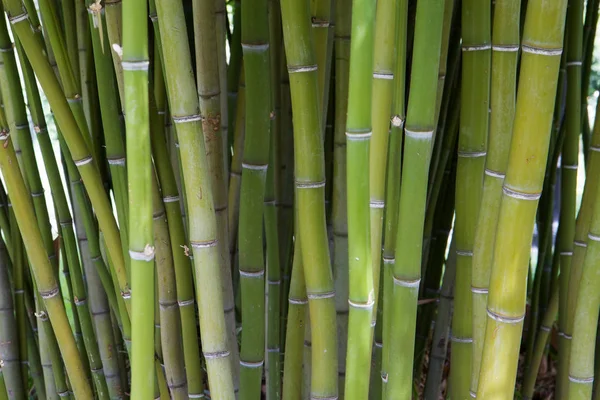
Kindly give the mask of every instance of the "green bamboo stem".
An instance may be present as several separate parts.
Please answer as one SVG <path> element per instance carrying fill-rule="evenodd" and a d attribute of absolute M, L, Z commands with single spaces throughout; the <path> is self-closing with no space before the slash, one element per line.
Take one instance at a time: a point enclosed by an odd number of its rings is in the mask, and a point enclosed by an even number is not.
<path fill-rule="evenodd" d="M 127 170 L 127 179 L 129 191 L 129 220 L 131 227 L 129 234 L 129 256 L 131 260 L 132 306 L 132 339 L 134 343 L 131 354 L 132 374 L 131 393 L 134 398 L 152 398 L 155 371 L 153 367 L 154 355 L 154 337 L 147 333 L 152 331 L 154 324 L 154 266 L 155 254 L 152 212 L 152 179 L 148 95 L 148 36 L 146 19 L 148 14 L 145 1 L 128 1 L 123 4 L 123 17 L 128 23 L 123 26 L 123 55 L 121 65 L 123 69 L 125 122 L 126 128 L 126 146 L 129 163 Z"/>
<path fill-rule="evenodd" d="M 170 108 L 177 128 L 183 176 L 187 193 L 186 200 L 188 206 L 189 238 L 193 252 L 196 275 L 202 274 L 202 279 L 196 279 L 198 308 L 200 312 L 200 329 L 202 337 L 202 347 L 206 364 L 212 399 L 234 399 L 233 378 L 227 340 L 227 329 L 223 312 L 223 296 L 220 284 L 219 254 L 216 247 L 217 229 L 211 190 L 208 166 L 203 138 L 199 135 L 201 128 L 198 99 L 192 73 L 189 46 L 185 32 L 167 29 L 161 32 L 162 51 L 164 56 L 164 67 Z M 161 0 L 156 2 L 159 22 L 172 26 L 183 26 L 184 22 L 183 8 L 181 2 L 174 3 Z M 203 193 L 201 197 L 190 193 Z"/>
<path fill-rule="evenodd" d="M 81 81 L 78 48 L 78 40 L 77 23 L 75 11 L 75 0 L 68 0 L 60 3 L 60 13 L 62 24 L 62 28 L 64 36 L 66 51 L 74 76 L 76 86 L 81 87 Z"/>
<path fill-rule="evenodd" d="M 122 43 L 123 28 L 122 27 L 122 0 L 107 0 L 105 3 L 105 10 L 107 33 L 109 39 L 109 43 L 111 46 L 116 44 L 117 46 L 121 47 Z M 121 56 L 114 50 L 114 46 L 111 54 L 116 77 L 118 90 L 120 98 L 121 105 L 124 106 L 124 95 L 123 72 L 121 61 Z"/>
<path fill-rule="evenodd" d="M 128 247 L 128 239 L 129 225 L 127 212 L 128 206 L 127 180 L 125 162 L 125 144 L 123 138 L 123 125 L 119 115 L 120 113 L 117 88 L 115 81 L 115 76 L 110 55 L 111 49 L 104 16 L 104 9 L 97 3 L 92 3 L 88 9 L 88 29 L 90 33 L 98 85 L 98 95 L 104 135 L 105 150 L 110 172 L 112 187 L 116 205 L 117 213 L 122 240 L 122 245 L 124 252 Z"/>
<path fill-rule="evenodd" d="M 238 119 L 238 99 L 240 80 L 243 73 L 242 58 L 241 35 L 241 2 L 238 0 L 229 3 L 233 5 L 233 29 L 229 44 L 230 53 L 229 62 L 227 69 L 227 79 L 228 123 L 229 132 L 236 132 Z M 228 137 L 230 144 L 232 144 L 234 139 L 235 134 Z M 242 105 L 241 109 L 246 109 Z"/>
<path fill-rule="evenodd" d="M 576 199 L 578 159 L 579 155 L 579 140 L 581 129 L 581 81 L 582 71 L 583 1 L 575 0 L 569 2 L 567 17 L 566 47 L 567 85 L 566 120 L 566 134 L 563 144 L 561 156 L 561 194 L 559 227 L 560 233 L 557 248 L 561 255 L 560 260 L 562 281 L 560 291 L 564 300 L 559 312 L 559 332 L 565 334 L 560 336 L 559 343 L 559 360 L 557 385 L 557 392 L 562 396 L 567 396 L 570 384 L 568 382 L 570 359 L 570 340 L 573 329 L 573 320 L 578 294 L 579 280 L 581 276 L 582 263 L 573 264 L 574 241 L 576 228 Z M 580 232 L 585 238 L 585 232 Z"/>
<path fill-rule="evenodd" d="M 383 272 L 382 276 L 383 304 L 383 322 L 381 342 L 382 349 L 381 374 L 383 399 L 387 397 L 387 385 L 389 381 L 390 352 L 388 350 L 391 343 L 390 336 L 392 317 L 393 266 L 395 261 L 396 247 L 396 239 L 398 231 L 398 207 L 400 196 L 400 183 L 402 175 L 402 156 L 404 123 L 406 118 L 406 64 L 408 37 L 407 23 L 408 15 L 408 1 L 401 1 L 396 8 L 396 53 L 392 110 L 393 114 L 390 134 L 387 165 L 385 201 L 388 205 L 384 219 L 383 249 L 382 254 Z"/>
<path fill-rule="evenodd" d="M 47 400 L 58 400 L 59 398 L 55 384 L 53 370 L 48 348 L 45 329 L 42 328 L 37 331 L 39 346 L 40 344 L 40 364 L 42 368 L 45 387 L 44 388 Z M 28 347 L 34 346 L 35 344 L 28 340 Z M 30 350 L 33 354 L 33 349 Z"/>
<path fill-rule="evenodd" d="M 27 387 L 24 384 L 21 368 L 21 359 L 19 355 L 19 339 L 14 311 L 12 291 L 8 272 L 11 268 L 11 264 L 6 251 L 4 241 L 0 240 L 0 349 L 0 358 L 3 364 L 1 369 L 4 376 L 5 392 L 9 399 L 20 399 L 25 398 L 25 391 Z"/>
<path fill-rule="evenodd" d="M 271 91 L 271 99 L 273 110 L 273 118 L 271 118 L 271 132 L 269 150 L 269 167 L 267 171 L 264 204 L 264 219 L 267 250 L 266 254 L 267 296 L 267 332 L 266 342 L 267 346 L 266 373 L 267 397 L 274 400 L 281 398 L 282 373 L 283 367 L 281 363 L 281 324 L 280 320 L 281 310 L 281 268 L 280 263 L 283 257 L 280 253 L 284 247 L 279 245 L 287 240 L 284 236 L 280 243 L 279 232 L 279 217 L 281 170 L 281 141 L 280 108 L 281 88 L 279 84 L 280 80 L 281 28 L 281 14 L 279 0 L 272 0 L 268 2 L 269 14 L 270 43 L 272 47 L 270 53 L 270 70 L 272 78 Z"/>
<path fill-rule="evenodd" d="M 47 399 L 44 378 L 41 364 L 39 347 L 36 345 L 40 342 L 39 337 L 35 337 L 31 327 L 28 323 L 26 335 L 27 339 L 28 360 L 28 364 L 30 371 L 30 375 L 33 382 L 33 388 L 39 399 Z"/>
<path fill-rule="evenodd" d="M 335 291 L 335 302 L 337 325 L 338 347 L 338 386 L 341 390 L 345 385 L 346 360 L 348 328 L 348 293 L 349 289 L 348 274 L 348 236 L 347 213 L 347 184 L 346 167 L 347 163 L 345 131 L 348 101 L 351 20 L 352 2 L 337 0 L 335 4 L 336 23 L 335 28 L 335 108 L 333 170 L 332 209 L 331 221 L 333 232 L 333 267 Z"/>
<path fill-rule="evenodd" d="M 438 398 L 440 394 L 440 386 L 442 379 L 444 366 L 447 356 L 447 349 L 450 336 L 450 321 L 452 313 L 453 296 L 453 292 L 455 281 L 455 272 L 457 256 L 455 251 L 455 241 L 450 245 L 450 252 L 445 264 L 445 270 L 440 293 L 440 300 L 437 309 L 437 314 L 433 336 L 427 376 L 425 383 L 424 394 L 425 398 L 429 399 Z"/>
<path fill-rule="evenodd" d="M 228 202 L 225 166 L 226 162 L 223 141 L 227 142 L 227 115 L 223 113 L 222 99 L 226 100 L 226 96 L 220 95 L 226 91 L 222 87 L 220 80 L 221 66 L 225 61 L 221 59 L 221 51 L 224 51 L 224 31 L 225 23 L 223 19 L 225 6 L 224 0 L 195 0 L 193 3 L 198 97 L 200 101 L 200 110 L 203 118 L 202 125 L 204 140 L 211 179 L 211 185 L 216 216 L 219 259 L 224 311 L 228 332 L 229 347 L 231 354 L 232 370 L 234 374 L 234 383 L 237 387 L 239 379 L 239 358 L 235 328 L 234 299 L 230 260 L 228 226 Z M 218 62 L 214 62 L 214 56 L 218 57 Z"/>
<path fill-rule="evenodd" d="M 488 315 L 477 397 L 500 396 L 504 398 L 512 398 L 526 302 L 526 283 L 535 215 L 542 186 L 548 151 L 562 46 L 567 1 L 558 1 L 551 4 L 536 0 L 529 0 L 522 43 L 522 53 L 516 109 L 508 166 L 503 189 L 490 282 L 487 310 Z M 540 134 L 531 135 L 534 130 Z"/>
<path fill-rule="evenodd" d="M 548 305 L 536 336 L 534 352 L 532 356 L 531 361 L 526 370 L 522 391 L 523 397 L 525 399 L 532 399 L 534 394 L 535 384 L 537 378 L 540 365 L 545 352 L 552 328 L 558 312 L 559 299 L 558 286 L 556 286 L 552 291 Z"/>
<path fill-rule="evenodd" d="M 47 310 L 48 316 L 52 321 L 53 326 L 73 389 L 77 396 L 83 399 L 92 399 L 92 393 L 85 374 L 82 362 L 79 356 L 75 341 L 70 329 L 62 300 L 59 296 L 59 290 L 52 267 L 43 248 L 41 235 L 34 218 L 32 203 L 27 198 L 27 192 L 23 180 L 18 171 L 10 165 L 16 163 L 16 158 L 12 144 L 9 140 L 9 135 L 5 128 L 1 139 L 4 143 L 0 152 L 0 166 L 5 180 L 9 195 L 13 199 L 20 200 L 13 203 L 13 207 L 35 277 L 40 295 Z"/>
<path fill-rule="evenodd" d="M 502 186 L 506 171 L 512 134 L 511 130 L 515 112 L 516 84 L 519 38 L 520 0 L 497 1 L 494 10 L 491 63 L 491 88 L 489 94 L 491 112 L 489 120 L 489 141 L 485 163 L 485 174 L 483 178 L 483 189 L 481 195 L 481 204 L 474 234 L 471 278 L 473 338 L 472 375 L 470 391 L 476 393 L 478 384 L 479 372 L 485 337 L 486 310 L 492 261 L 502 193 Z M 485 15 L 489 15 L 489 9 L 484 9 Z M 490 79 L 490 75 L 485 75 L 481 78 Z M 489 25 L 481 28 L 489 30 Z M 485 124 L 480 129 L 487 129 Z"/>
<path fill-rule="evenodd" d="M 214 8 L 215 18 L 217 54 L 218 78 L 219 90 L 221 94 L 219 100 L 220 104 L 221 126 L 221 149 L 222 167 L 224 174 L 223 176 L 228 176 L 229 162 L 224 156 L 228 152 L 229 146 L 229 134 L 228 100 L 226 95 L 228 86 L 227 77 L 227 55 L 226 50 L 228 23 L 226 0 L 215 0 Z M 232 363 L 237 364 L 237 357 L 232 357 Z M 227 192 L 225 191 L 225 199 L 227 199 Z M 237 370 L 235 367 L 233 371 L 237 374 Z M 228 186 L 224 186 L 225 190 Z M 233 303 L 233 296 L 231 300 Z"/>
<path fill-rule="evenodd" d="M 260 395 L 262 368 L 264 363 L 265 323 L 264 300 L 265 292 L 264 284 L 263 223 L 263 203 L 268 162 L 270 137 L 270 117 L 272 113 L 269 38 L 268 2 L 264 0 L 257 0 L 242 8 L 242 44 L 246 82 L 246 94 L 254 101 L 246 101 L 245 136 L 242 164 L 241 199 L 240 206 L 238 240 L 240 281 L 242 305 L 242 339 L 240 355 L 240 394 L 242 399 L 250 399 Z"/>
<path fill-rule="evenodd" d="M 295 241 L 296 250 L 294 253 L 294 257 L 288 302 L 289 302 L 286 332 L 284 370 L 282 388 L 282 399 L 299 400 L 302 398 L 302 361 L 304 338 L 304 331 L 303 327 L 306 322 L 308 300 L 306 296 L 306 289 L 304 277 L 304 266 L 302 260 L 302 254 L 299 248 L 299 242 Z"/>
<path fill-rule="evenodd" d="M 344 390 L 346 398 L 360 399 L 368 397 L 370 361 L 371 355 L 371 323 L 373 319 L 375 298 L 372 263 L 370 226 L 369 189 L 369 171 L 370 141 L 372 134 L 371 115 L 373 76 L 373 66 L 376 2 L 370 1 L 353 0 L 352 5 L 352 18 L 349 72 L 348 100 L 346 126 L 346 180 L 347 208 L 349 289 L 348 296 L 349 311 L 348 322 L 348 339 L 346 355 L 346 377 Z"/>
<path fill-rule="evenodd" d="M 417 6 L 415 26 L 415 38 L 411 84 L 405 130 L 404 157 L 402 167 L 402 182 L 398 215 L 398 228 L 396 240 L 396 254 L 400 256 L 392 264 L 391 323 L 389 333 L 390 340 L 388 378 L 386 393 L 386 399 L 403 399 L 411 397 L 418 290 L 421 277 L 422 241 L 432 143 L 435 126 L 435 107 L 427 107 L 426 104 L 435 104 L 437 96 L 437 89 L 444 9 L 444 1 L 420 2 Z"/>
<path fill-rule="evenodd" d="M 305 267 L 304 271 L 311 318 L 311 340 L 312 344 L 311 377 L 311 397 L 336 397 L 338 393 L 338 369 L 334 290 L 326 228 L 324 193 L 325 181 L 323 141 L 320 135 L 315 135 L 321 128 L 316 60 L 314 46 L 312 40 L 308 4 L 288 0 L 281 2 L 283 31 L 291 91 L 294 120 L 294 143 L 296 202 L 298 213 L 298 231 L 301 244 L 300 249 Z"/>
<path fill-rule="evenodd" d="M 190 396 L 202 394 L 203 388 L 200 354 L 197 335 L 194 303 L 193 282 L 190 259 L 181 248 L 186 245 L 186 241 L 180 205 L 179 194 L 167 150 L 164 125 L 165 94 L 164 79 L 159 59 L 155 58 L 154 79 L 155 90 L 154 95 L 157 110 L 151 113 L 151 138 L 154 162 L 161 187 L 162 198 L 168 223 L 172 254 L 175 271 L 177 301 L 179 305 L 183 346 L 183 353 L 187 378 L 188 390 Z"/>
<path fill-rule="evenodd" d="M 315 54 L 318 74 L 319 102 L 321 108 L 322 122 L 322 132 L 325 128 L 326 121 L 325 116 L 328 115 L 329 97 L 330 88 L 329 87 L 331 71 L 331 58 L 333 46 L 334 33 L 333 22 L 333 10 L 334 2 L 330 0 L 310 0 L 311 16 L 311 21 L 315 50 Z"/>
<path fill-rule="evenodd" d="M 396 0 L 391 0 L 377 2 L 374 36 L 371 113 L 372 131 L 369 160 L 369 171 L 371 255 L 374 288 L 375 292 L 375 310 L 377 306 L 379 297 L 379 288 L 383 224 L 385 201 L 385 191 L 388 145 L 394 83 L 394 72 L 395 56 L 397 47 L 396 40 Z M 377 313 L 372 314 L 374 323 Z"/>
<path fill-rule="evenodd" d="M 480 352 L 473 349 L 474 316 L 478 321 L 482 320 L 474 314 L 471 290 L 472 278 L 472 262 L 475 234 L 483 190 L 483 178 L 485 165 L 489 122 L 489 110 L 491 47 L 490 11 L 491 1 L 463 1 L 461 22 L 462 32 L 462 78 L 460 126 L 458 144 L 458 161 L 456 186 L 456 218 L 455 227 L 457 258 L 455 296 L 455 311 L 452 323 L 452 370 L 450 376 L 450 396 L 458 398 L 468 398 L 470 389 L 474 393 L 477 387 L 476 370 Z M 482 327 L 478 326 L 476 331 L 481 332 Z"/>
<path fill-rule="evenodd" d="M 52 108 L 57 121 L 74 160 L 80 172 L 96 213 L 101 229 L 107 237 L 109 251 L 114 264 L 119 281 L 119 286 L 125 296 L 129 297 L 129 289 L 126 276 L 119 232 L 106 194 L 103 188 L 101 177 L 94 163 L 76 120 L 62 91 L 49 63 L 42 52 L 41 44 L 36 40 L 25 17 L 16 1 L 10 0 L 7 8 L 9 15 L 17 15 L 10 18 L 13 28 L 21 43 Z"/>

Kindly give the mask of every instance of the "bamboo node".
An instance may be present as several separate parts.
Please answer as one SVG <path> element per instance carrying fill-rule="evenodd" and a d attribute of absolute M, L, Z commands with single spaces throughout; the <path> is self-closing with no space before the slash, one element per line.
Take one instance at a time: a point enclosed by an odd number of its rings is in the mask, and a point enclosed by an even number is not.
<path fill-rule="evenodd" d="M 383 383 L 387 383 L 388 381 L 388 373 L 383 373 L 382 371 L 381 376 L 381 378 Z"/>
<path fill-rule="evenodd" d="M 76 94 L 75 95 L 73 98 L 67 98 L 67 102 L 70 104 L 82 102 L 82 99 L 80 95 Z"/>
<path fill-rule="evenodd" d="M 256 44 L 246 43 L 242 43 L 241 45 L 243 50 L 245 51 L 256 52 L 263 52 L 268 50 L 269 48 L 269 43 L 262 43 Z"/>
<path fill-rule="evenodd" d="M 240 359 L 240 365 L 247 368 L 260 368 L 262 367 L 264 363 L 264 359 L 260 361 L 256 362 L 254 362 L 244 361 Z"/>
<path fill-rule="evenodd" d="M 28 129 L 29 128 L 29 124 L 28 123 L 24 123 L 22 124 L 16 124 L 15 127 L 18 131 L 19 130 Z"/>
<path fill-rule="evenodd" d="M 419 140 L 428 140 L 432 138 L 433 136 L 434 130 L 421 131 L 417 131 L 406 128 L 403 130 L 405 131 L 405 135 L 411 138 Z"/>
<path fill-rule="evenodd" d="M 531 201 L 536 201 L 537 199 L 538 201 L 541 196 L 541 192 L 535 193 L 530 193 L 520 192 L 509 188 L 505 185 L 504 184 L 503 189 L 504 194 L 515 199 Z"/>
<path fill-rule="evenodd" d="M 561 251 L 560 254 L 562 256 L 572 256 L 573 254 L 573 252 L 571 251 Z"/>
<path fill-rule="evenodd" d="M 384 264 L 394 264 L 395 262 L 395 257 L 383 256 L 382 259 Z"/>
<path fill-rule="evenodd" d="M 216 359 L 229 357 L 230 353 L 228 350 L 224 350 L 226 351 L 206 352 L 204 352 L 203 355 L 207 360 L 210 359 Z"/>
<path fill-rule="evenodd" d="M 596 152 L 600 152 L 600 146 L 589 146 L 589 150 L 592 151 Z"/>
<path fill-rule="evenodd" d="M 290 297 L 289 296 L 288 301 L 290 304 L 301 305 L 305 305 L 309 302 L 308 301 L 307 299 L 299 299 Z"/>
<path fill-rule="evenodd" d="M 14 43 L 10 43 L 12 44 L 8 47 L 4 48 L 0 48 L 0 52 L 12 52 L 14 47 Z"/>
<path fill-rule="evenodd" d="M 374 72 L 373 74 L 373 78 L 375 79 L 388 80 L 392 80 L 394 79 L 394 75 L 393 73 L 383 72 Z"/>
<path fill-rule="evenodd" d="M 295 183 L 297 189 L 307 189 L 320 188 L 325 187 L 326 182 L 324 181 L 300 181 L 296 180 Z"/>
<path fill-rule="evenodd" d="M 4 129 L 0 130 L 0 141 L 5 141 L 9 138 L 10 134 L 9 130 L 7 129 Z"/>
<path fill-rule="evenodd" d="M 316 396 L 311 394 L 310 399 L 311 400 L 338 400 L 338 396 L 337 395 L 331 396 L 321 397 L 323 396 Z"/>
<path fill-rule="evenodd" d="M 489 169 L 486 168 L 485 171 L 485 175 L 496 178 L 500 179 L 504 179 L 505 178 L 505 174 L 501 172 L 496 171 Z"/>
<path fill-rule="evenodd" d="M 551 56 L 558 56 L 562 54 L 563 50 L 562 48 L 558 48 L 550 49 L 532 46 L 531 45 L 523 44 L 522 47 L 523 52 L 524 52 L 536 55 Z"/>
<path fill-rule="evenodd" d="M 191 122 L 195 122 L 202 121 L 202 116 L 199 114 L 192 114 L 194 115 L 184 116 L 172 116 L 172 119 L 175 124 Z M 176 147 L 178 147 L 179 143 L 176 143 Z"/>
<path fill-rule="evenodd" d="M 14 290 L 14 292 L 12 293 L 17 294 L 23 294 L 24 292 L 24 290 L 22 289 L 17 289 L 19 290 Z"/>
<path fill-rule="evenodd" d="M 477 294 L 488 294 L 489 290 L 488 288 L 484 288 L 474 287 L 472 285 L 471 290 L 471 292 Z"/>
<path fill-rule="evenodd" d="M 574 242 L 575 247 L 576 246 L 585 248 L 587 247 L 587 243 L 582 241 L 576 240 Z"/>
<path fill-rule="evenodd" d="M 515 45 L 505 45 L 500 44 L 498 45 L 492 45 L 492 49 L 493 51 L 504 52 L 518 52 L 520 48 L 519 44 Z"/>
<path fill-rule="evenodd" d="M 467 52 L 482 51 L 489 50 L 492 48 L 491 44 L 480 44 L 476 45 L 462 45 L 462 51 Z"/>
<path fill-rule="evenodd" d="M 328 291 L 330 292 L 316 293 L 308 293 L 307 291 L 307 298 L 310 300 L 316 300 L 333 298 L 335 295 L 335 291 Z"/>
<path fill-rule="evenodd" d="M 267 347 L 267 352 L 270 353 L 278 353 L 280 352 L 280 348 L 279 347 L 275 347 L 271 348 L 272 347 Z"/>
<path fill-rule="evenodd" d="M 178 306 L 178 302 L 176 301 L 160 301 L 158 302 L 161 309 L 165 310 L 171 308 L 177 307 Z"/>
<path fill-rule="evenodd" d="M 203 393 L 197 394 L 188 393 L 188 396 L 190 399 L 195 398 L 199 399 L 204 398 L 205 398 L 205 395 Z"/>
<path fill-rule="evenodd" d="M 192 248 L 200 249 L 213 247 L 217 246 L 219 240 L 215 239 L 214 240 L 206 241 L 190 241 L 190 244 Z"/>
<path fill-rule="evenodd" d="M 459 149 L 458 153 L 458 157 L 465 158 L 475 158 L 484 157 L 488 154 L 487 153 L 486 151 L 460 151 Z"/>
<path fill-rule="evenodd" d="M 378 341 L 375 341 L 375 347 L 379 348 L 383 348 L 383 343 Z"/>
<path fill-rule="evenodd" d="M 316 17 L 312 16 L 314 17 L 311 17 L 311 24 L 313 28 L 327 28 L 330 26 L 330 22 L 327 20 Z"/>
<path fill-rule="evenodd" d="M 374 304 L 374 300 L 372 299 L 366 302 L 355 302 L 349 299 L 348 300 L 348 304 L 351 306 L 349 307 L 367 310 L 372 310 Z"/>
<path fill-rule="evenodd" d="M 403 127 L 405 120 L 398 115 L 394 115 L 391 119 L 391 123 L 392 127 L 401 128 Z"/>
<path fill-rule="evenodd" d="M 256 164 L 246 163 L 242 163 L 242 168 L 250 170 L 261 171 L 266 171 L 268 168 L 268 164 Z"/>
<path fill-rule="evenodd" d="M 131 293 L 129 289 L 127 287 L 125 290 L 121 291 L 121 295 L 124 300 L 127 300 L 131 298 Z"/>
<path fill-rule="evenodd" d="M 39 293 L 41 297 L 45 300 L 50 299 L 58 295 L 59 294 L 59 290 L 58 286 L 48 291 L 43 291 L 45 292 L 40 291 Z"/>
<path fill-rule="evenodd" d="M 149 61 L 147 60 L 133 60 L 129 61 L 121 61 L 122 69 L 125 71 L 148 71 L 149 67 Z"/>
<path fill-rule="evenodd" d="M 477 398 L 476 392 L 470 390 L 470 391 L 469 393 L 472 398 Z"/>
<path fill-rule="evenodd" d="M 420 284 L 421 279 L 419 278 L 415 280 L 410 280 L 404 279 L 394 276 L 393 277 L 393 283 L 398 286 L 410 288 L 418 288 Z"/>
<path fill-rule="evenodd" d="M 149 15 L 150 19 L 152 22 L 156 22 L 158 21 L 158 17 L 156 13 L 153 13 Z"/>
<path fill-rule="evenodd" d="M 345 134 L 348 141 L 359 141 L 368 140 L 370 139 L 372 135 L 372 131 L 356 133 L 354 132 L 350 132 L 346 131 Z"/>
<path fill-rule="evenodd" d="M 600 236 L 594 234 L 590 232 L 588 234 L 588 238 L 593 241 L 598 242 L 600 242 Z"/>
<path fill-rule="evenodd" d="M 92 162 L 93 159 L 91 155 L 89 156 L 79 160 L 74 160 L 74 164 L 78 167 L 80 167 L 89 163 Z"/>
<path fill-rule="evenodd" d="M 87 303 L 87 299 L 86 298 L 80 299 L 76 297 L 74 297 L 74 304 L 77 306 L 82 306 L 86 304 Z"/>
<path fill-rule="evenodd" d="M 566 64 L 567 67 L 578 66 L 582 66 L 582 61 L 578 60 L 574 61 L 568 61 Z"/>
<path fill-rule="evenodd" d="M 9 22 L 13 25 L 28 19 L 28 15 L 26 12 L 24 13 L 13 17 L 9 16 Z"/>
<path fill-rule="evenodd" d="M 43 197 L 44 196 L 44 192 L 43 190 L 40 192 L 33 192 L 31 193 L 31 197 L 35 198 L 39 197 Z"/>
<path fill-rule="evenodd" d="M 570 375 L 569 376 L 569 381 L 574 383 L 585 384 L 589 384 L 594 382 L 594 377 L 581 378 Z"/>
<path fill-rule="evenodd" d="M 573 170 L 577 170 L 578 166 L 578 164 L 564 164 L 560 166 L 562 167 L 561 168 Z"/>
<path fill-rule="evenodd" d="M 289 65 L 287 66 L 288 72 L 289 74 L 296 73 L 313 72 L 318 70 L 318 66 L 315 64 L 311 65 L 301 65 L 297 66 Z"/>
<path fill-rule="evenodd" d="M 64 221 L 60 221 L 60 223 L 59 223 L 61 227 L 68 227 L 72 225 L 73 221 L 73 220 L 69 218 L 69 219 Z"/>
<path fill-rule="evenodd" d="M 42 311 L 38 312 L 36 312 L 35 311 L 34 316 L 42 321 L 46 321 L 48 320 L 48 316 L 46 312 Z"/>
<path fill-rule="evenodd" d="M 490 310 L 488 307 L 487 312 L 488 316 L 492 319 L 496 321 L 501 323 L 512 324 L 517 324 L 523 321 L 525 317 L 525 315 L 524 314 L 520 316 L 515 317 L 505 316 Z"/>
<path fill-rule="evenodd" d="M 142 261 L 149 262 L 153 260 L 154 260 L 155 254 L 155 249 L 154 247 L 149 245 L 150 244 L 146 244 L 143 251 L 141 251 L 129 250 L 129 254 L 131 259 L 137 261 Z"/>
<path fill-rule="evenodd" d="M 465 250 L 456 250 L 456 254 L 459 256 L 472 257 L 473 255 L 473 251 Z"/>
<path fill-rule="evenodd" d="M 381 200 L 371 200 L 370 203 L 370 208 L 377 209 L 383 209 L 385 206 L 385 202 Z"/>
<path fill-rule="evenodd" d="M 281 284 L 281 280 L 272 280 L 268 279 L 267 282 L 270 285 L 279 285 Z"/>
<path fill-rule="evenodd" d="M 67 397 L 69 396 L 69 392 L 67 391 L 63 391 L 65 392 L 59 392 L 57 393 L 59 397 Z"/>
<path fill-rule="evenodd" d="M 241 276 L 248 278 L 261 278 L 263 277 L 265 272 L 264 269 L 259 271 L 249 271 L 241 270 L 240 268 L 239 272 Z"/>
<path fill-rule="evenodd" d="M 116 158 L 107 158 L 108 164 L 111 165 L 115 165 L 124 166 L 126 161 L 125 157 L 120 157 Z"/>
<path fill-rule="evenodd" d="M 165 211 L 163 210 L 162 210 L 154 214 L 153 215 L 153 220 L 158 220 L 162 219 L 165 215 Z"/>
<path fill-rule="evenodd" d="M 547 326 L 542 325 L 541 327 L 540 325 L 540 329 L 545 332 L 550 332 L 551 328 Z"/>
<path fill-rule="evenodd" d="M 179 201 L 179 196 L 177 195 L 173 196 L 165 196 L 163 199 L 163 201 L 164 203 L 177 202 Z"/>
<path fill-rule="evenodd" d="M 454 343 L 472 343 L 473 341 L 473 339 L 469 337 L 458 337 L 451 334 L 450 337 L 450 341 Z"/>

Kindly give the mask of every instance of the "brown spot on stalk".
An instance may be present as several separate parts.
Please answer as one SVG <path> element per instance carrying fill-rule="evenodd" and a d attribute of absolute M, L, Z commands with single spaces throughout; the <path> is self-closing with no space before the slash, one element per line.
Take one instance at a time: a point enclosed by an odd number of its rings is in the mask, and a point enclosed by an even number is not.
<path fill-rule="evenodd" d="M 188 249 L 187 245 L 181 245 L 180 247 L 184 249 L 184 254 L 189 257 L 190 256 L 189 247 Z"/>

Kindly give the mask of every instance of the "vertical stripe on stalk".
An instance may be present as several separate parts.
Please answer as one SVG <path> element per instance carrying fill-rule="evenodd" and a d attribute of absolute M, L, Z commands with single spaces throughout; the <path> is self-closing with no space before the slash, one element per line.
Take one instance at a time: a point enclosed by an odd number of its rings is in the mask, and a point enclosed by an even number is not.
<path fill-rule="evenodd" d="M 526 300 L 526 288 L 534 220 L 542 187 L 548 151 L 562 46 L 567 0 L 548 3 L 542 0 L 529 0 L 522 43 L 523 53 L 521 63 L 515 117 L 506 178 L 504 183 L 497 230 L 487 307 L 488 313 L 482 361 L 480 369 L 477 397 L 484 399 L 490 396 L 509 398 L 513 396 Z"/>

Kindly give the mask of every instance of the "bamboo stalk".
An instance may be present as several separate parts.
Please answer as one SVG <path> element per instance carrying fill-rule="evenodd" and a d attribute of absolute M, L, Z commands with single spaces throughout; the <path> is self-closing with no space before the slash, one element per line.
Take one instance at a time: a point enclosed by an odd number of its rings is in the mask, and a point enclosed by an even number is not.
<path fill-rule="evenodd" d="M 486 398 L 492 394 L 508 398 L 512 396 L 516 376 L 517 360 L 525 310 L 526 283 L 531 240 L 535 215 L 542 185 L 548 150 L 562 45 L 567 1 L 558 1 L 551 4 L 536 0 L 529 0 L 522 43 L 523 52 L 520 70 L 516 110 L 507 172 L 504 184 L 497 231 L 487 308 L 488 315 L 477 397 Z M 537 135 L 530 135 L 534 130 Z"/>
<path fill-rule="evenodd" d="M 281 2 L 283 30 L 291 92 L 294 128 L 294 145 L 296 201 L 298 216 L 298 237 L 300 241 L 308 301 L 310 310 L 312 351 L 311 364 L 311 397 L 336 397 L 338 393 L 338 371 L 335 302 L 335 296 L 326 228 L 324 192 L 325 181 L 323 141 L 321 135 L 315 135 L 321 128 L 318 88 L 318 81 L 314 45 L 312 41 L 308 4 L 298 1 L 286 0 Z"/>
<path fill-rule="evenodd" d="M 161 32 L 161 41 L 169 103 L 180 144 L 180 154 L 185 187 L 189 226 L 189 239 L 193 251 L 196 276 L 202 275 L 202 279 L 196 279 L 196 291 L 200 320 L 200 330 L 202 337 L 202 347 L 206 364 L 212 399 L 234 399 L 233 377 L 227 338 L 227 330 L 223 313 L 223 296 L 220 284 L 219 254 L 216 247 L 217 229 L 204 141 L 200 135 L 201 129 L 201 121 L 199 105 L 191 67 L 191 60 L 188 41 L 184 31 L 167 29 Z M 184 22 L 183 8 L 181 3 L 161 0 L 156 2 L 159 22 L 172 26 L 183 26 Z"/>

